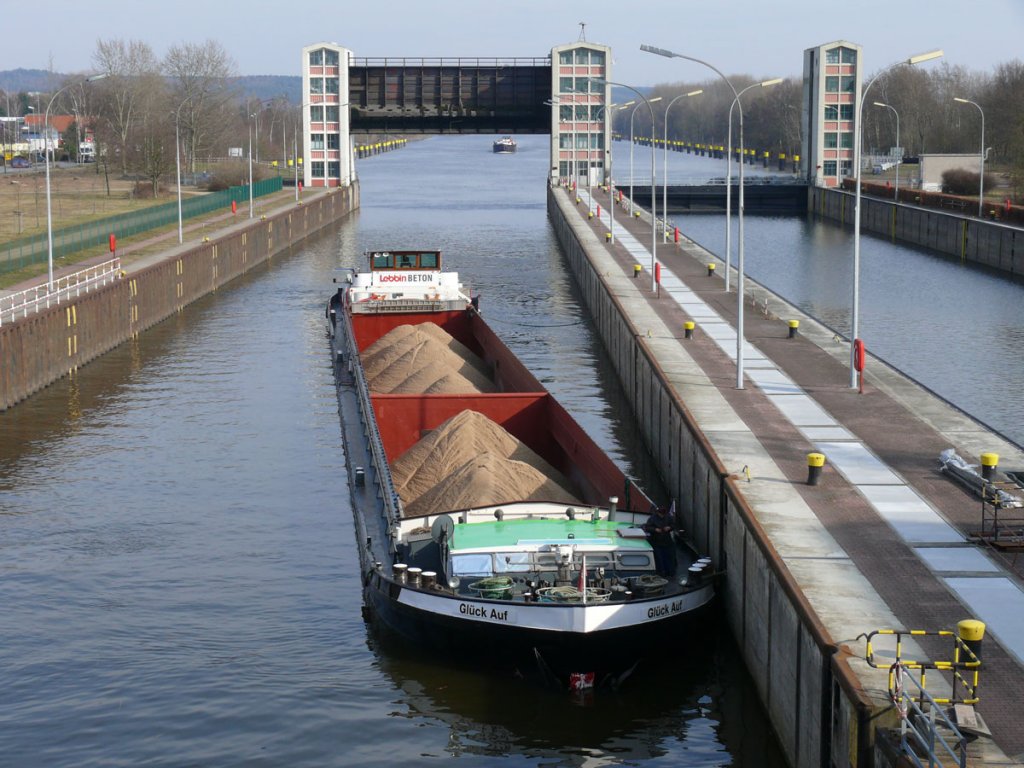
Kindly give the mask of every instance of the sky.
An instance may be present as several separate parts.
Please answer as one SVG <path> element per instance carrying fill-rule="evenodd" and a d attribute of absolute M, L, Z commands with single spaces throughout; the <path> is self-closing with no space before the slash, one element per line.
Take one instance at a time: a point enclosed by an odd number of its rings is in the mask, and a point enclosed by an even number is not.
<path fill-rule="evenodd" d="M 683 81 L 705 81 L 715 75 L 701 65 L 640 52 L 644 43 L 707 61 L 728 75 L 745 74 L 761 78 L 800 76 L 805 48 L 842 39 L 863 45 L 866 73 L 921 52 L 943 47 L 947 64 L 990 73 L 995 65 L 1024 56 L 1024 0 L 672 0 L 595 0 L 573 3 L 555 0 L 331 0 L 316 3 L 221 0 L 89 0 L 46 0 L 45 22 L 33 2 L 5 2 L 0 69 L 49 69 L 60 73 L 93 72 L 91 60 L 98 39 L 142 40 L 161 57 L 174 43 L 220 40 L 242 75 L 299 75 L 301 47 L 318 42 L 334 42 L 352 50 L 356 57 L 473 58 L 546 57 L 553 46 L 578 41 L 582 30 L 585 39 L 613 47 L 613 80 L 638 87 Z M 299 16 L 314 11 L 313 22 Z"/>

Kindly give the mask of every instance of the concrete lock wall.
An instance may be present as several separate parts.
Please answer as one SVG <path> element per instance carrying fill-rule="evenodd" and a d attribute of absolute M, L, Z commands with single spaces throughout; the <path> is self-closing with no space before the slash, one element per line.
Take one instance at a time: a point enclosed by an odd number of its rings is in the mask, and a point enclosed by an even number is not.
<path fill-rule="evenodd" d="M 675 394 L 646 342 L 589 258 L 579 232 L 589 231 L 572 210 L 564 210 L 556 191 L 549 191 L 547 210 L 589 310 L 667 488 L 677 502 L 692 542 L 713 557 L 717 570 L 724 574 L 717 597 L 787 758 L 794 768 L 818 768 L 823 765 L 869 765 L 871 757 L 867 720 L 870 704 L 853 674 L 774 549 L 743 497 L 741 486 L 719 460 L 686 406 Z"/>
<path fill-rule="evenodd" d="M 0 327 L 0 409 L 5 409 L 99 356 L 282 251 L 350 213 L 360 204 L 358 184 L 311 199 L 301 206 L 292 207 L 215 238 L 140 270 L 122 273 L 122 278 L 45 310 Z"/>
<path fill-rule="evenodd" d="M 1024 276 L 1024 230 L 1016 227 L 926 208 L 892 202 L 862 195 L 862 231 L 911 244 L 925 247 L 962 260 L 1006 272 L 1019 277 Z M 844 226 L 852 226 L 855 208 L 855 194 L 842 190 L 811 187 L 808 194 L 808 211 L 837 222 Z"/>

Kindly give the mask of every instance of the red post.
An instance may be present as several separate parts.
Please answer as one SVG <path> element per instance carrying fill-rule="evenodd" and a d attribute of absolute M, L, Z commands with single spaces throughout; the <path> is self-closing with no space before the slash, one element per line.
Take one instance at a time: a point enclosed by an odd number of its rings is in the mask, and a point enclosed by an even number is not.
<path fill-rule="evenodd" d="M 109 234 L 109 248 L 110 252 L 116 254 L 116 237 L 114 233 Z"/>
<path fill-rule="evenodd" d="M 231 210 L 232 214 L 236 214 L 237 212 L 237 202 L 234 200 L 232 200 L 231 205 Z"/>
<path fill-rule="evenodd" d="M 679 242 L 679 228 L 675 226 L 674 231 L 674 241 L 677 245 Z"/>
<path fill-rule="evenodd" d="M 601 212 L 601 207 L 599 203 L 596 208 L 596 214 L 598 218 L 600 218 Z"/>
<path fill-rule="evenodd" d="M 859 394 L 863 394 L 863 373 L 865 365 L 866 351 L 864 343 L 861 339 L 854 340 L 854 369 L 858 372 Z"/>

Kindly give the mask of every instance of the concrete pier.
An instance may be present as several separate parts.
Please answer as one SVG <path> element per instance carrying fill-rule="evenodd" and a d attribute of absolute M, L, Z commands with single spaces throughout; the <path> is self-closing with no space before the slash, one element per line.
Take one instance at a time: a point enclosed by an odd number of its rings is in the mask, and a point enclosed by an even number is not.
<path fill-rule="evenodd" d="M 652 289 L 650 217 L 631 220 L 623 209 L 616 210 L 614 242 L 609 242 L 608 193 L 596 195 L 602 214 L 588 218 L 588 194 L 549 190 L 549 214 L 650 449 L 696 545 L 712 553 L 724 577 L 720 592 L 722 607 L 782 745 L 794 767 L 885 764 L 893 758 L 885 730 L 900 724 L 889 695 L 888 672 L 865 663 L 866 636 L 876 629 L 955 630 L 958 621 L 974 617 L 987 623 L 978 711 L 993 736 L 980 736 L 968 746 L 972 765 L 1020 765 L 1011 756 L 1024 752 L 1020 715 L 1024 708 L 1024 593 L 1021 588 L 1023 565 L 970 543 L 969 534 L 980 526 L 981 502 L 938 471 L 940 451 L 951 447 L 973 464 L 983 452 L 999 453 L 1002 467 L 1024 467 L 1024 452 L 870 355 L 862 395 L 849 387 L 849 345 L 763 288 L 749 281 L 745 306 L 744 389 L 736 389 L 736 292 L 724 293 L 724 263 L 691 243 L 672 244 L 658 234 L 661 290 Z M 952 642 L 927 637 L 903 645 L 903 659 L 952 659 Z M 928 690 L 935 697 L 950 695 L 949 680 L 934 672 L 928 676 Z M 808 457 L 813 452 L 827 457 L 816 484 L 808 484 Z M 789 320 L 800 320 L 799 333 L 789 334 Z M 683 326 L 696 323 L 689 340 Z"/>

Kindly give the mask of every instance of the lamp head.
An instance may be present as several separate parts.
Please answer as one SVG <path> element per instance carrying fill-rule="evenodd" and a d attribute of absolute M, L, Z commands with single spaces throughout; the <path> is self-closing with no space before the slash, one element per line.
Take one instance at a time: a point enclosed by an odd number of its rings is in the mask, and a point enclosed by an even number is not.
<path fill-rule="evenodd" d="M 777 84 L 783 82 L 783 78 L 775 78 L 763 81 L 759 85 L 762 87 L 766 87 Z"/>
<path fill-rule="evenodd" d="M 663 97 L 659 96 L 657 97 L 646 100 L 650 103 L 654 103 L 663 100 Z"/>
<path fill-rule="evenodd" d="M 970 100 L 958 97 L 954 97 L 954 101 L 962 103 L 971 103 Z M 29 108 L 31 109 L 31 105 Z"/>
<path fill-rule="evenodd" d="M 696 96 L 701 94 L 704 92 L 703 89 L 698 89 L 684 94 L 688 97 Z"/>
<path fill-rule="evenodd" d="M 941 49 L 937 49 L 910 57 L 907 61 L 908 64 L 913 65 L 938 58 L 942 57 L 945 52 Z"/>
<path fill-rule="evenodd" d="M 890 105 L 880 102 L 876 101 L 872 103 L 875 104 L 873 105 L 880 107 L 887 107 Z"/>
<path fill-rule="evenodd" d="M 640 47 L 642 51 L 670 58 L 677 58 L 679 55 L 669 50 L 648 45 L 642 44 Z"/>

